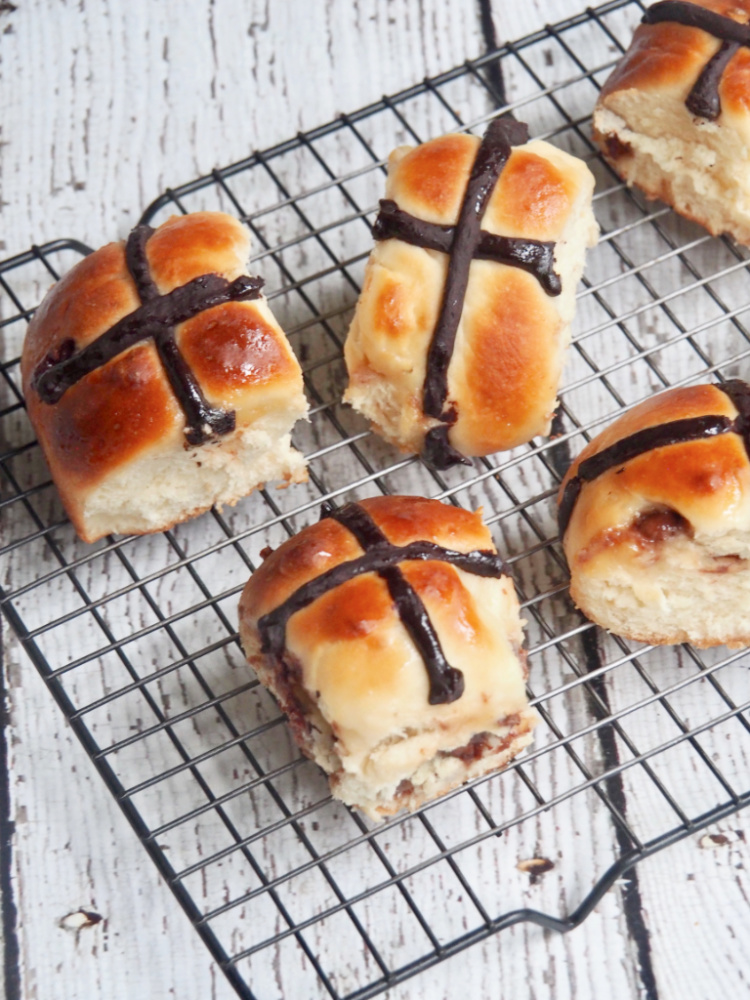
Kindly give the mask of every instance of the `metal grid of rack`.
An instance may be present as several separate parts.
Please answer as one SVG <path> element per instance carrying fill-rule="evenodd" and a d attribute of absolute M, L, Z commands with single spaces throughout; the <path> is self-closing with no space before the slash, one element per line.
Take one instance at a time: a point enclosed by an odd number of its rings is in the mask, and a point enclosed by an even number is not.
<path fill-rule="evenodd" d="M 367 998 L 518 920 L 566 931 L 582 920 L 619 876 L 636 862 L 750 802 L 750 723 L 745 652 L 656 649 L 604 635 L 576 612 L 567 595 L 565 564 L 556 535 L 553 497 L 572 453 L 619 412 L 665 386 L 746 375 L 750 366 L 746 251 L 706 233 L 624 187 L 595 154 L 588 123 L 597 92 L 643 11 L 634 0 L 615 0 L 260 154 L 164 193 L 143 216 L 158 223 L 174 212 L 221 207 L 248 223 L 257 249 L 252 270 L 265 276 L 270 300 L 303 365 L 313 418 L 294 435 L 309 459 L 310 482 L 281 492 L 269 489 L 158 536 L 108 539 L 92 546 L 81 544 L 65 517 L 23 408 L 17 359 L 27 320 L 48 286 L 88 250 L 73 240 L 56 241 L 0 263 L 0 321 L 4 335 L 0 388 L 0 485 L 4 613 L 158 868 L 241 998 L 274 998 L 283 987 L 283 968 L 295 967 L 294 995 Z M 418 493 L 469 507 L 481 506 L 511 567 L 528 623 L 529 693 L 542 718 L 533 748 L 500 774 L 481 779 L 410 816 L 375 825 L 330 799 L 324 778 L 294 747 L 278 709 L 245 665 L 236 636 L 236 600 L 263 547 L 279 543 L 315 517 L 323 499 L 335 504 L 375 493 Z M 480 129 L 497 110 L 501 79 L 512 111 L 538 135 L 584 158 L 596 175 L 601 241 L 588 257 L 554 437 L 441 474 L 383 444 L 340 400 L 345 377 L 341 348 L 371 243 L 369 232 L 390 148 L 455 129 Z M 556 871 L 528 907 L 528 878 L 516 864 L 542 852 Z M 563 851 L 573 833 L 586 850 Z"/>

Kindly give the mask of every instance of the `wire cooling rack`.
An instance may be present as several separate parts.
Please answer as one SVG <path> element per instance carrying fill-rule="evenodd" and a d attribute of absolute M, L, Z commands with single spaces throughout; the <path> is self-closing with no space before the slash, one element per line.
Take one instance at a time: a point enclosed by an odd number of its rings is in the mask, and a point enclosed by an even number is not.
<path fill-rule="evenodd" d="M 742 318 L 750 309 L 747 253 L 626 190 L 595 154 L 588 127 L 595 96 L 643 11 L 638 3 L 616 0 L 268 150 L 163 194 L 143 216 L 157 222 L 174 212 L 220 207 L 248 223 L 257 249 L 253 270 L 265 276 L 273 306 L 303 363 L 313 420 L 296 431 L 296 443 L 309 457 L 310 483 L 283 491 L 269 489 L 158 536 L 108 539 L 90 547 L 78 541 L 62 510 L 23 408 L 17 357 L 28 317 L 50 283 L 88 251 L 72 239 L 37 247 L 0 264 L 0 302 L 4 340 L 0 397 L 3 607 L 12 626 L 153 860 L 240 997 L 370 997 L 511 923 L 527 920 L 563 931 L 578 924 L 619 876 L 640 859 L 743 807 L 750 799 L 750 733 L 746 653 L 643 646 L 603 634 L 579 615 L 568 599 L 566 570 L 556 533 L 553 496 L 572 453 L 624 408 L 667 386 L 750 373 L 750 336 Z M 295 749 L 279 710 L 245 665 L 236 636 L 236 600 L 263 547 L 277 544 L 316 517 L 323 498 L 338 503 L 380 492 L 416 493 L 483 510 L 514 573 L 528 623 L 529 693 L 542 718 L 533 748 L 501 774 L 482 779 L 411 816 L 376 825 L 331 800 L 322 774 Z M 511 109 L 539 135 L 584 158 L 597 176 L 596 210 L 603 232 L 588 258 L 554 437 L 441 475 L 385 446 L 340 399 L 345 379 L 340 351 L 371 243 L 370 230 L 389 149 L 458 128 L 481 128 L 498 106 L 503 82 Z M 541 857 L 533 892 L 520 861 Z"/>

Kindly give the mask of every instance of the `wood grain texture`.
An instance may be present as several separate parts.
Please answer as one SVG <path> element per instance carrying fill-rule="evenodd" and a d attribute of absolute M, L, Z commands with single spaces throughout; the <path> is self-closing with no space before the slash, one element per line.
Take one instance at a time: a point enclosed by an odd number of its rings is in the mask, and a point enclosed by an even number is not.
<path fill-rule="evenodd" d="M 484 51 L 480 5 L 470 0 L 288 0 L 181 0 L 59 3 L 53 13 L 43 0 L 28 0 L 0 14 L 2 227 L 0 256 L 67 234 L 94 246 L 125 234 L 152 198 L 162 190 L 334 118 Z M 24 998 L 208 997 L 227 1000 L 234 994 L 203 948 L 3 622 L 7 651 L 16 902 Z M 473 996 L 576 1000 L 599 997 L 694 1000 L 743 995 L 748 977 L 747 847 L 742 816 L 721 826 L 731 843 L 703 848 L 694 837 L 645 864 L 638 873 L 656 992 L 644 983 L 641 957 L 625 912 L 621 885 L 612 890 L 582 927 L 564 938 L 528 925 L 515 926 L 389 992 L 390 1000 Z M 594 799 L 585 817 L 561 807 L 505 834 L 504 852 L 475 850 L 462 865 L 485 881 L 487 906 L 511 896 L 515 905 L 569 909 L 612 855 L 611 829 Z M 461 919 L 468 931 L 477 917 L 451 871 L 439 869 L 409 885 L 447 935 Z M 498 40 L 517 37 L 579 9 L 575 0 L 502 4 L 488 4 Z M 284 962 L 283 950 L 257 972 L 271 996 L 308 996 L 309 971 Z M 208 906 L 245 886 L 246 867 L 236 855 L 190 886 Z M 105 612 L 115 635 L 147 627 L 155 620 L 145 595 L 136 590 Z M 173 750 L 159 737 L 118 756 L 128 775 L 174 764 Z M 96 672 L 71 683 L 70 696 L 82 704 L 121 683 L 121 665 L 104 657 Z M 134 718 L 112 706 L 92 720 L 103 740 L 122 738 L 155 720 L 146 708 Z M 388 847 L 400 865 L 413 864 L 436 846 L 423 828 L 406 824 Z M 127 572 L 110 556 L 82 572 L 82 581 L 94 596 L 127 583 Z M 530 771 L 546 790 L 564 789 L 581 776 L 569 760 L 542 758 Z M 176 865 L 188 863 L 197 839 L 218 837 L 207 816 L 168 840 Z M 176 713 L 200 700 L 185 671 L 159 682 L 159 695 Z M 181 609 L 197 599 L 183 573 L 158 582 L 154 593 L 163 609 Z M 95 628 L 82 634 L 73 626 L 52 636 L 56 655 L 72 659 L 103 640 Z M 351 304 L 361 267 L 352 266 L 350 285 L 322 283 L 318 308 L 336 310 Z M 186 738 L 193 752 L 227 737 L 227 723 L 201 717 Z M 534 885 L 514 867 L 530 846 L 557 865 Z M 168 643 L 145 636 L 137 649 L 146 673 L 176 656 Z M 324 253 L 300 245 L 286 256 L 293 278 L 326 265 Z M 154 826 L 178 812 L 176 792 L 167 790 L 141 801 Z M 215 620 L 198 615 L 180 634 L 185 643 L 204 643 L 223 632 Z M 508 498 L 480 484 L 458 496 L 499 514 Z M 561 666 L 550 654 L 534 664 L 539 689 L 559 683 Z M 288 292 L 273 302 L 283 320 L 304 319 L 300 297 Z M 163 542 L 155 538 L 138 549 L 141 570 L 164 563 Z M 245 570 L 226 561 L 206 569 L 206 577 L 232 586 Z M 329 487 L 349 472 L 348 458 L 335 455 L 320 469 Z M 48 591 L 57 615 L 77 602 L 63 579 Z M 388 480 L 402 490 L 424 490 L 424 480 L 409 466 Z M 553 710 L 566 728 L 583 718 L 581 702 L 573 698 Z M 482 803 L 491 810 L 512 810 L 519 792 L 492 791 Z M 431 108 L 412 116 L 425 135 L 447 126 Z M 296 905 L 315 907 L 329 890 L 311 879 Z M 322 219 L 342 214 L 341 201 L 332 190 L 315 206 Z M 263 912 L 249 907 L 237 936 L 250 943 Z M 215 682 L 242 669 L 235 651 L 217 661 Z M 238 756 L 215 781 L 242 782 L 248 763 Z M 383 946 L 408 961 L 417 940 L 390 940 L 385 929 Z M 338 390 L 337 376 L 324 369 L 314 383 L 326 400 Z M 505 80 L 512 98 L 523 94 L 529 77 L 518 67 Z M 307 451 L 330 444 L 329 430 L 320 423 L 309 430 Z M 25 554 L 10 567 L 16 584 L 38 572 Z M 299 191 L 321 180 L 301 166 L 286 180 Z M 241 190 L 243 204 L 268 203 L 276 188 Z M 690 783 L 692 764 L 680 759 L 668 773 L 671 781 Z M 331 148 L 341 169 L 359 164 L 356 150 L 336 147 Z M 514 483 L 523 494 L 543 484 L 523 471 Z M 614 294 L 619 309 L 633 308 L 630 285 Z M 289 236 L 271 219 L 264 234 L 273 242 Z M 252 708 L 249 698 L 236 703 L 237 726 Z M 321 345 L 303 331 L 294 342 L 321 351 Z M 47 490 L 45 513 L 60 516 L 55 497 Z M 582 307 L 590 326 L 600 314 L 592 303 Z M 263 862 L 274 865 L 274 845 L 263 847 Z M 385 455 L 377 441 L 366 444 L 375 460 Z M 391 919 L 402 919 L 397 898 L 389 902 Z M 181 537 L 187 547 L 201 543 L 189 530 Z M 568 63 L 559 67 L 560 80 L 576 70 Z M 82 910 L 102 916 L 98 923 L 76 914 Z M 377 150 L 382 137 L 375 126 L 370 140 Z M 362 185 L 363 207 L 374 190 Z M 573 380 L 588 369 L 571 366 Z"/>

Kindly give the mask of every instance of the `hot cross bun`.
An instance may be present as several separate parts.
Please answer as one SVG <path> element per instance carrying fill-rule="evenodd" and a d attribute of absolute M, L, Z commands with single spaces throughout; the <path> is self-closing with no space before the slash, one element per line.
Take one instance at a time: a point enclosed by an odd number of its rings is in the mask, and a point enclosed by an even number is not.
<path fill-rule="evenodd" d="M 688 641 L 699 648 L 724 644 L 736 648 L 750 643 L 750 386 L 737 379 L 720 384 L 673 389 L 655 396 L 624 414 L 586 446 L 565 477 L 559 496 L 560 535 L 571 572 L 571 595 L 578 606 L 594 621 L 617 634 L 648 643 L 662 644 Z"/>
<path fill-rule="evenodd" d="M 49 292 L 29 325 L 21 361 L 26 406 L 67 511 L 81 538 L 90 542 L 110 533 L 143 533 L 162 530 L 218 504 L 231 504 L 267 480 L 302 481 L 306 476 L 303 457 L 290 446 L 290 429 L 307 411 L 300 369 L 287 340 L 261 294 L 262 280 L 244 275 L 250 236 L 237 220 L 222 213 L 203 212 L 171 218 L 156 229 L 140 225 L 125 242 L 108 244 L 81 261 Z"/>
<path fill-rule="evenodd" d="M 285 711 L 299 747 L 328 773 L 334 796 L 376 818 L 416 807 L 473 777 L 500 768 L 528 744 L 538 717 L 526 699 L 522 627 L 514 586 L 479 515 L 418 497 L 377 497 L 330 511 L 270 554 L 246 584 L 239 607 L 240 636 L 249 661 Z"/>
<path fill-rule="evenodd" d="M 575 286 L 582 272 L 585 246 L 595 243 L 598 230 L 590 208 L 594 179 L 584 162 L 542 141 L 528 142 L 527 126 L 509 119 L 493 120 L 482 140 L 469 134 L 444 135 L 415 148 L 399 147 L 390 156 L 386 192 L 373 232 L 377 241 L 366 268 L 363 288 L 344 347 L 350 382 L 344 398 L 372 421 L 374 429 L 403 450 L 418 452 L 438 468 L 528 442 L 533 436 L 548 433 L 573 315 Z"/>
<path fill-rule="evenodd" d="M 649 198 L 660 198 L 683 215 L 702 224 L 714 235 L 729 233 L 742 243 L 750 243 L 750 180 L 747 167 L 750 152 L 750 0 L 699 0 L 695 3 L 666 1 L 649 6 L 627 52 L 603 87 L 594 114 L 594 136 L 607 160 L 624 180 L 641 188 Z"/>

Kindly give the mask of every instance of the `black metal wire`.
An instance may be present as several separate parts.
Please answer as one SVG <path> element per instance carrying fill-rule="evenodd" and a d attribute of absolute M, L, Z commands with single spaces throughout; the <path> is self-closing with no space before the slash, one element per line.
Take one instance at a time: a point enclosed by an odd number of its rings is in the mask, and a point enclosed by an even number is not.
<path fill-rule="evenodd" d="M 613 274 L 586 277 L 578 309 L 592 321 L 579 323 L 572 348 L 575 369 L 562 388 L 558 436 L 444 475 L 386 449 L 339 403 L 341 352 L 347 318 L 356 297 L 387 153 L 394 144 L 427 138 L 419 109 L 428 107 L 456 128 L 479 126 L 493 113 L 497 67 L 503 66 L 507 109 L 532 121 L 532 133 L 571 142 L 593 166 L 596 155 L 576 88 L 597 89 L 621 47 L 622 22 L 636 23 L 643 9 L 636 0 L 614 0 L 210 174 L 165 191 L 144 213 L 142 222 L 219 203 L 246 221 L 259 248 L 255 265 L 279 275 L 269 292 L 302 361 L 313 421 L 306 438 L 311 484 L 278 496 L 261 490 L 234 514 L 211 512 L 200 531 L 189 525 L 164 534 L 163 565 L 147 559 L 140 539 L 110 538 L 90 548 L 78 543 L 60 508 L 23 411 L 18 357 L 0 357 L 0 502 L 6 526 L 0 556 L 15 566 L 45 556 L 37 574 L 17 573 L 0 593 L 3 612 L 141 841 L 240 998 L 265 999 L 252 963 L 292 944 L 314 976 L 316 995 L 345 1000 L 370 998 L 511 924 L 527 921 L 561 932 L 578 926 L 612 885 L 637 862 L 750 804 L 750 792 L 729 769 L 724 741 L 713 753 L 702 742 L 728 723 L 750 735 L 749 705 L 731 690 L 731 672 L 746 654 L 675 653 L 681 672 L 664 677 L 649 666 L 650 649 L 615 639 L 592 661 L 596 630 L 568 603 L 565 568 L 551 509 L 570 444 L 589 438 L 620 409 L 636 402 L 624 374 L 647 396 L 651 389 L 695 380 L 672 370 L 670 349 L 691 350 L 705 376 L 723 377 L 750 354 L 750 334 L 740 317 L 750 302 L 734 305 L 718 284 L 749 267 L 743 252 L 725 240 L 726 266 L 698 264 L 693 257 L 709 237 L 676 235 L 668 211 L 647 206 L 599 163 L 606 185 L 595 197 L 601 215 L 615 202 L 622 217 L 602 233 L 601 248 L 618 260 Z M 268 540 L 291 536 L 324 500 L 335 503 L 352 494 L 400 492 L 417 481 L 420 491 L 458 505 L 490 504 L 486 519 L 504 541 L 530 631 L 531 697 L 543 719 L 536 745 L 499 775 L 486 776 L 405 818 L 374 826 L 317 791 L 307 792 L 312 766 L 284 743 L 285 721 L 247 673 L 216 680 L 214 664 L 240 658 L 232 608 Z M 567 805 L 597 814 L 610 830 L 609 863 L 591 874 L 588 890 L 568 914 L 523 907 L 495 912 L 466 860 L 475 849 L 498 854 L 511 830 L 535 845 L 537 824 Z M 19 340 L 46 284 L 58 277 L 62 256 L 83 256 L 91 250 L 76 240 L 56 240 L 0 263 L 0 324 L 8 343 Z M 444 935 L 432 923 L 414 881 L 444 869 L 462 892 L 469 929 Z M 714 805 L 697 813 L 664 779 L 660 762 L 673 751 L 687 752 L 713 783 Z M 366 913 L 389 893 L 400 901 L 402 928 L 418 928 L 424 944 L 417 958 L 393 958 Z M 676 292 L 659 288 L 659 268 L 672 262 L 719 312 L 693 328 L 679 317 Z M 628 806 L 627 787 L 643 779 L 663 811 L 659 833 L 650 836 Z M 190 886 L 227 864 L 248 872 L 227 897 L 199 897 Z M 689 722 L 676 706 L 704 681 L 716 697 L 715 707 Z M 735 354 L 705 344 L 705 333 L 724 322 L 738 334 Z M 362 965 L 344 975 L 351 956 L 339 955 L 338 919 L 354 938 Z M 300 912 L 296 887 L 313 877 L 321 892 L 312 912 Z M 88 644 L 66 659 L 55 639 L 79 628 Z M 144 608 L 144 619 L 116 629 L 118 601 Z M 405 865 L 393 856 L 390 842 L 411 836 L 420 847 Z M 636 229 L 655 249 L 649 260 L 636 261 L 627 245 Z M 608 401 L 600 411 L 581 417 L 579 394 L 592 389 Z M 640 321 L 656 310 L 667 336 L 652 344 Z M 159 589 L 184 579 L 188 598 L 163 606 Z M 128 770 L 128 755 L 154 744 L 162 748 L 143 768 Z M 265 205 L 250 204 L 244 191 L 261 183 L 275 194 Z M 212 559 L 238 568 L 216 584 L 207 570 Z M 112 685 L 86 689 L 86 670 L 96 665 Z M 266 927 L 242 915 L 260 904 L 275 916 Z M 634 279 L 643 298 L 623 304 L 619 285 Z M 323 179 L 302 192 L 295 187 L 304 165 Z M 335 151 L 346 140 L 363 162 L 345 165 Z M 240 760 L 244 773 L 227 785 L 222 765 Z M 120 712 L 129 724 L 127 732 L 96 721 Z M 567 785 L 548 787 L 547 766 L 565 773 Z M 141 657 L 142 643 L 161 652 L 153 670 Z M 612 358 L 601 342 L 616 336 L 625 356 Z M 181 805 L 151 817 L 151 798 Z M 105 569 L 111 581 L 105 593 L 90 586 Z M 566 79 L 554 78 L 555 58 L 572 68 Z M 450 809 L 465 822 L 454 829 L 440 809 Z M 633 732 L 634 720 L 645 712 L 652 727 Z M 210 741 L 197 738 L 205 719 L 214 727 Z M 179 688 L 183 700 L 174 710 L 166 692 Z M 353 887 L 342 874 L 353 864 L 360 877 Z M 196 641 L 190 630 L 196 619 L 207 629 Z M 255 714 L 245 715 L 236 706 L 249 699 Z M 248 935 L 241 945 L 232 944 L 235 929 Z M 48 600 L 54 590 L 68 595 L 67 601 Z M 222 832 L 203 838 L 203 823 Z"/>

